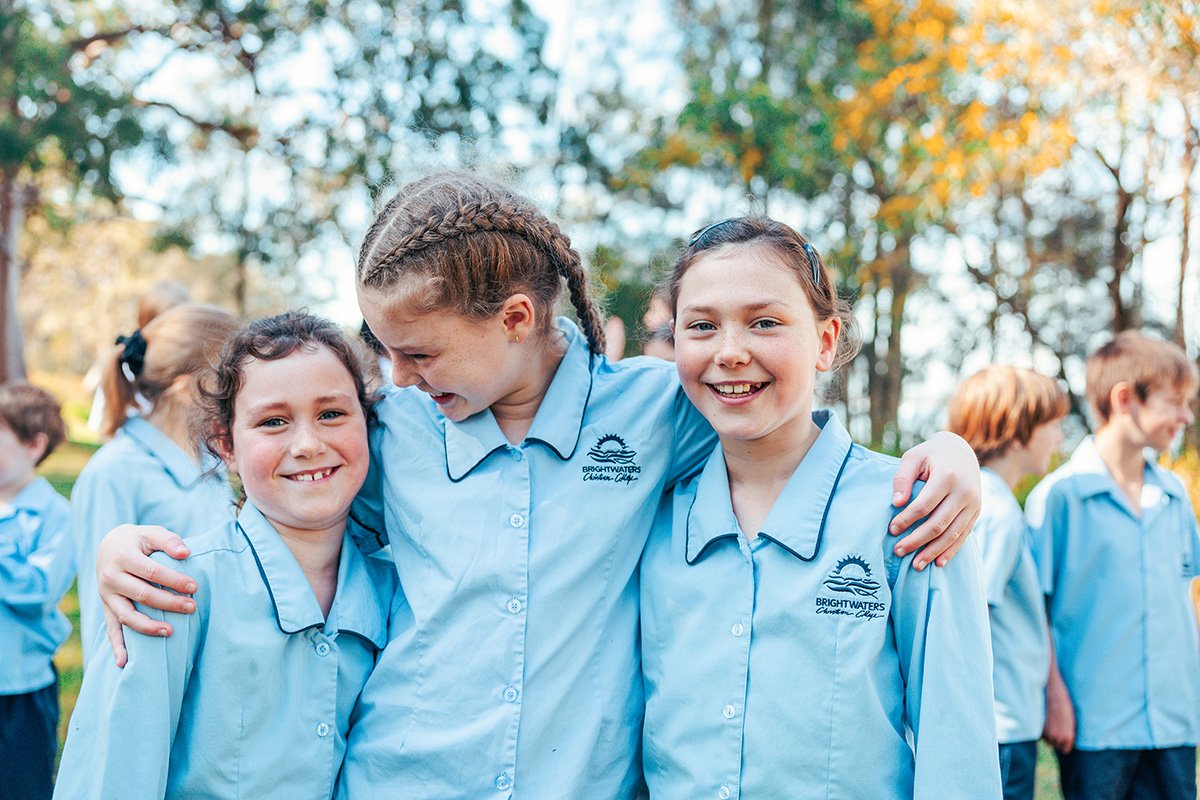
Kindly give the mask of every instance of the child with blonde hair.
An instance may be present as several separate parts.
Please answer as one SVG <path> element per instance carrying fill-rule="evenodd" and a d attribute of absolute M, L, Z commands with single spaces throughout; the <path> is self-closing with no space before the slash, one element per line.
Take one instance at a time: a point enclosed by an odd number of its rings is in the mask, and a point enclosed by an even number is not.
<path fill-rule="evenodd" d="M 1013 489 L 1027 475 L 1044 473 L 1062 441 L 1061 421 L 1069 409 L 1068 397 L 1055 380 L 1032 370 L 995 364 L 969 377 L 950 400 L 948 429 L 964 437 L 980 458 L 983 494 L 981 514 L 973 534 L 981 549 L 990 625 L 999 758 L 1005 800 L 1033 800 L 1038 743 L 1045 721 L 1045 691 L 1050 659 L 1049 635 L 1042 592 L 1030 545 L 1030 534 Z"/>

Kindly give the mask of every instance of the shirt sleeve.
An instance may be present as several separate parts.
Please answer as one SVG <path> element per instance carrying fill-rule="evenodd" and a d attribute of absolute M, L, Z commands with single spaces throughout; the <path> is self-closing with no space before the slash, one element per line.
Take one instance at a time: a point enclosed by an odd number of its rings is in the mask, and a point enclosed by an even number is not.
<path fill-rule="evenodd" d="M 28 553 L 20 553 L 13 538 L 0 539 L 0 602 L 16 609 L 40 615 L 47 607 L 56 606 L 69 587 L 75 573 L 74 545 L 70 533 L 70 516 L 64 507 L 53 506 L 40 516 L 37 530 L 32 538 L 32 547 Z"/>
<path fill-rule="evenodd" d="M 676 381 L 674 385 L 676 394 L 673 409 L 674 433 L 674 449 L 666 485 L 668 488 L 681 481 L 693 476 L 699 472 L 708 456 L 712 453 L 717 443 L 717 437 L 711 426 L 690 401 Z"/>
<path fill-rule="evenodd" d="M 1008 509 L 991 511 L 985 505 L 983 518 L 976 524 L 974 537 L 979 543 L 981 553 L 983 577 L 987 604 L 993 607 L 1000 606 L 1005 590 L 1017 566 L 1026 539 L 1026 525 L 1018 509 L 1009 514 Z"/>
<path fill-rule="evenodd" d="M 981 560 L 977 543 L 972 537 L 953 561 L 943 568 L 930 567 L 920 572 L 911 569 L 911 556 L 907 558 L 896 579 L 892 598 L 891 617 L 905 690 L 905 705 L 915 753 L 914 800 L 982 800 L 1001 797 L 995 726 L 990 638 L 981 578 Z"/>
<path fill-rule="evenodd" d="M 105 653 L 90 662 L 69 728 L 60 766 L 54 797 L 87 800 L 119 797 L 134 800 L 160 800 L 165 796 L 171 755 L 203 621 L 197 617 L 205 612 L 201 594 L 197 592 L 199 610 L 193 615 L 174 614 L 147 607 L 138 607 L 146 615 L 170 622 L 175 631 L 171 637 L 152 637 L 125 630 L 129 659 L 123 670 Z M 162 557 L 162 562 L 174 568 L 178 563 Z"/>
<path fill-rule="evenodd" d="M 382 428 L 375 424 L 369 433 L 370 451 L 370 463 L 367 476 L 351 506 L 348 523 L 348 532 L 363 553 L 375 553 L 388 545 L 389 539 L 386 529 L 384 510 L 383 487 L 384 480 L 383 475 Z"/>

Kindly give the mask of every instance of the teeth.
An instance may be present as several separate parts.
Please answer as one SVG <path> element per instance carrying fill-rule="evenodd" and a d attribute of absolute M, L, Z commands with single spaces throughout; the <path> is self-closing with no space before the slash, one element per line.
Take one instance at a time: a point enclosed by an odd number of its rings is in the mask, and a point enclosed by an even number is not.
<path fill-rule="evenodd" d="M 333 472 L 333 468 L 328 468 L 315 473 L 310 473 L 298 474 L 294 476 L 295 481 L 310 482 L 327 477 Z"/>
<path fill-rule="evenodd" d="M 747 395 L 762 388 L 766 384 L 760 383 L 741 383 L 739 384 L 713 385 L 713 388 L 719 393 L 725 396 L 736 397 Z"/>

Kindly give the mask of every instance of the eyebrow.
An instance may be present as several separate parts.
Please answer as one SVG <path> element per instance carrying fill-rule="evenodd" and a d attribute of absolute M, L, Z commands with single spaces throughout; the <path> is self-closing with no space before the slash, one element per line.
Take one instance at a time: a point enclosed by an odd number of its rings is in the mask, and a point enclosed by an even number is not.
<path fill-rule="evenodd" d="M 277 401 L 271 403 L 263 404 L 250 407 L 247 411 L 247 416 L 258 416 L 280 410 L 287 410 L 292 405 L 286 401 Z M 347 402 L 352 398 L 349 394 L 342 392 L 333 393 L 314 398 L 314 403 L 318 405 L 337 402 Z"/>
<path fill-rule="evenodd" d="M 768 307 L 782 305 L 781 301 L 773 300 L 764 300 L 737 307 L 739 310 L 758 311 Z M 716 309 L 716 307 L 708 305 L 689 305 L 680 310 L 680 315 L 687 313 L 693 313 L 712 314 Z"/>

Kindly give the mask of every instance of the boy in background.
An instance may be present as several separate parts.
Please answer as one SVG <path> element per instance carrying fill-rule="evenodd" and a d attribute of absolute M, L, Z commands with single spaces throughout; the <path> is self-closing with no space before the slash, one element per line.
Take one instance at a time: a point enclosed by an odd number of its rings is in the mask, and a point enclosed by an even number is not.
<path fill-rule="evenodd" d="M 70 625 L 57 606 L 73 580 L 75 569 L 68 502 L 43 478 L 35 476 L 35 468 L 66 438 L 58 403 L 49 394 L 22 381 L 0 386 L 0 779 L 3 797 L 12 800 L 43 800 L 51 797 L 58 717 L 58 682 L 51 658 L 70 632 Z"/>
<path fill-rule="evenodd" d="M 1070 408 L 1067 395 L 1054 379 L 1028 369 L 993 364 L 965 380 L 950 401 L 948 430 L 962 436 L 973 447 L 981 463 L 982 508 L 972 536 L 981 546 L 992 643 L 996 725 L 1004 800 L 1034 800 L 1037 742 L 1043 731 L 1045 716 L 1045 690 L 1049 666 L 1050 648 L 1043 594 L 1030 546 L 1030 537 L 1023 512 L 1014 494 L 1015 486 L 1028 474 L 1043 474 L 1062 442 L 1061 421 Z"/>
<path fill-rule="evenodd" d="M 1190 595 L 1190 580 L 1200 572 L 1200 537 L 1193 508 L 1179 479 L 1146 456 L 1147 449 L 1161 453 L 1193 418 L 1190 405 L 1198 386 L 1196 369 L 1178 346 L 1126 331 L 1093 353 L 1087 361 L 1087 397 L 1099 425 L 1094 436 L 1084 439 L 1067 462 L 1037 486 L 1025 504 L 1050 619 L 1054 656 L 1048 683 L 1045 739 L 1057 749 L 1065 800 L 1144 798 L 1195 800 L 1195 748 L 1200 739 L 1200 649 Z"/>

